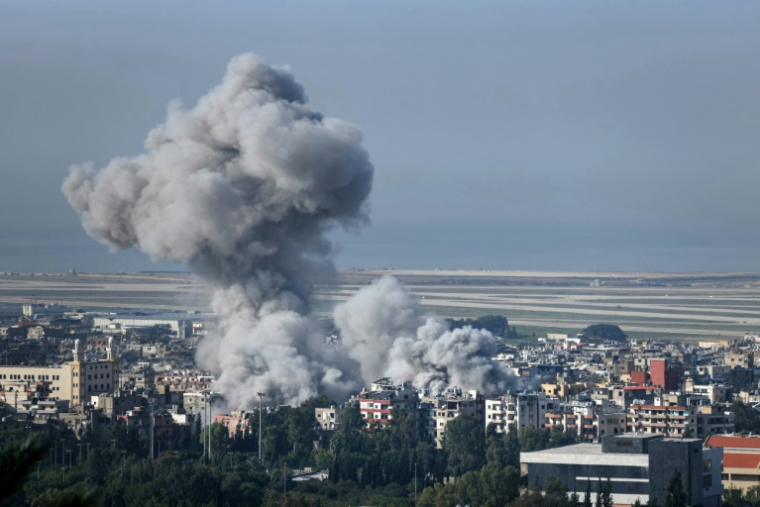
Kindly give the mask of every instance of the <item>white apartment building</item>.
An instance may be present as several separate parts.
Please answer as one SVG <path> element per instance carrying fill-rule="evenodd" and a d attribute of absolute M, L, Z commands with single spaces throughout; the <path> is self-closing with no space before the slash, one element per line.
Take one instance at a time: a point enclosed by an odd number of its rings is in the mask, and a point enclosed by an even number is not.
<path fill-rule="evenodd" d="M 559 407 L 560 399 L 548 397 L 543 393 L 522 393 L 515 395 L 508 394 L 497 398 L 492 398 L 485 400 L 485 417 L 484 422 L 487 429 L 490 424 L 495 424 L 497 433 L 507 433 L 513 425 L 518 429 L 527 426 L 541 428 L 545 426 L 546 414 L 555 410 Z"/>

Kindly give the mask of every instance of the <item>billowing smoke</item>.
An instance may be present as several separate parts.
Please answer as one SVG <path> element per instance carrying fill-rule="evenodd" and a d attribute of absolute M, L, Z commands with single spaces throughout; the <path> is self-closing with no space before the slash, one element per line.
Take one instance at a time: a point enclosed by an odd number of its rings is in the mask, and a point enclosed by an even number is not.
<path fill-rule="evenodd" d="M 334 226 L 351 228 L 367 222 L 367 201 L 374 173 L 358 129 L 345 121 L 325 117 L 307 108 L 305 93 L 287 68 L 270 65 L 256 55 L 248 54 L 232 58 L 222 83 L 211 90 L 190 110 L 172 102 L 165 122 L 149 132 L 144 153 L 137 156 L 115 158 L 99 171 L 90 164 L 73 166 L 62 188 L 89 235 L 115 249 L 134 247 L 154 258 L 186 263 L 213 285 L 212 308 L 219 317 L 220 332 L 200 343 L 196 357 L 199 365 L 219 375 L 215 387 L 223 392 L 230 408 L 250 408 L 258 403 L 257 391 L 280 403 L 297 403 L 322 391 L 339 399 L 366 383 L 388 374 L 398 381 L 411 381 L 416 387 L 440 390 L 449 385 L 495 393 L 508 387 L 513 380 L 506 368 L 490 359 L 496 347 L 492 334 L 468 328 L 450 332 L 442 321 L 431 319 L 421 322 L 414 298 L 393 278 L 383 278 L 336 309 L 335 318 L 344 342 L 337 351 L 325 345 L 325 332 L 309 311 L 310 281 L 316 271 L 332 270 L 332 247 L 324 233 Z"/>
<path fill-rule="evenodd" d="M 307 314 L 309 281 L 315 269 L 330 269 L 331 246 L 323 234 L 332 226 L 354 227 L 366 221 L 366 203 L 374 172 L 357 127 L 338 119 L 328 118 L 307 108 L 303 89 L 287 68 L 273 66 L 251 53 L 232 58 L 222 83 L 210 91 L 189 111 L 172 102 L 165 122 L 152 130 L 145 143 L 145 153 L 132 158 L 115 158 L 101 171 L 88 164 L 73 167 L 62 188 L 70 203 L 79 213 L 88 234 L 115 249 L 135 247 L 154 258 L 186 262 L 215 285 L 212 308 L 219 314 L 221 333 L 201 346 L 197 357 L 202 366 L 219 373 L 218 385 L 232 406 L 252 406 L 259 390 L 282 402 L 299 402 L 323 388 L 350 388 L 352 384 L 345 384 L 340 369 L 330 366 L 312 349 L 319 328 Z"/>
<path fill-rule="evenodd" d="M 492 359 L 497 351 L 497 339 L 488 331 L 467 327 L 451 330 L 445 321 L 435 318 L 420 319 L 416 301 L 406 288 L 393 277 L 384 277 L 363 289 L 335 309 L 335 323 L 340 331 L 343 345 L 351 357 L 360 363 L 363 380 L 367 383 L 381 376 L 388 376 L 395 382 L 409 382 L 418 389 L 428 389 L 435 394 L 453 386 L 493 394 L 521 387 L 521 378 L 517 377 L 509 367 Z"/>

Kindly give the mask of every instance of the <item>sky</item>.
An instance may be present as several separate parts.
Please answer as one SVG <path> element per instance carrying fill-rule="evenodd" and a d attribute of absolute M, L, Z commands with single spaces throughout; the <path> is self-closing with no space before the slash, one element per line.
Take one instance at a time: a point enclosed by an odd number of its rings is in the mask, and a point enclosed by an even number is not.
<path fill-rule="evenodd" d="M 335 232 L 338 267 L 670 271 L 760 271 L 760 219 L 756 212 L 760 175 L 760 1 L 448 1 L 188 1 L 72 2 L 0 1 L 0 271 L 126 271 L 183 268 L 151 261 L 135 251 L 113 254 L 87 237 L 59 188 L 70 165 L 90 161 L 101 168 L 113 157 L 140 154 L 147 132 L 165 118 L 168 101 L 179 99 L 188 106 L 219 81 L 231 56 L 252 51 L 277 64 L 288 64 L 307 91 L 312 109 L 359 124 L 376 169 L 371 226 L 357 233 Z"/>

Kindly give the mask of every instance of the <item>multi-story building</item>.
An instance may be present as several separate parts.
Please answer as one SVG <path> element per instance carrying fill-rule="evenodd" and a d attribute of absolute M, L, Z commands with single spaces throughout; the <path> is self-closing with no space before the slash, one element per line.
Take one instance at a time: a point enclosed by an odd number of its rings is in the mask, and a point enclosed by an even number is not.
<path fill-rule="evenodd" d="M 657 434 L 680 438 L 684 437 L 684 433 L 693 437 L 697 435 L 697 409 L 693 406 L 672 406 L 650 405 L 632 405 L 628 407 L 627 418 L 627 432 L 632 433 Z"/>
<path fill-rule="evenodd" d="M 433 424 L 423 424 L 428 430 L 428 436 L 434 439 L 438 448 L 442 448 L 445 438 L 445 433 L 448 422 L 460 416 L 474 418 L 479 422 L 483 422 L 483 414 L 484 398 L 475 391 L 464 392 L 460 389 L 452 388 L 437 396 L 422 396 L 421 405 L 425 405 L 429 421 L 433 421 Z"/>
<path fill-rule="evenodd" d="M 688 384 L 687 382 L 686 391 L 698 395 L 704 395 L 709 399 L 711 403 L 726 403 L 728 400 L 728 394 L 729 392 L 727 387 L 723 385 L 710 384 L 708 385 L 702 385 Z"/>
<path fill-rule="evenodd" d="M 670 391 L 678 389 L 679 377 L 679 371 L 666 359 L 649 359 L 649 376 L 651 384 L 661 388 L 666 391 Z"/>
<path fill-rule="evenodd" d="M 236 439 L 244 438 L 253 415 L 252 413 L 243 411 L 233 411 L 229 414 L 218 414 L 214 415 L 214 423 L 220 424 L 228 430 L 229 438 Z"/>
<path fill-rule="evenodd" d="M 752 369 L 754 366 L 754 352 L 748 351 L 750 352 L 738 352 L 726 354 L 724 357 L 724 364 L 731 369 L 737 368 L 744 369 Z"/>
<path fill-rule="evenodd" d="M 600 441 L 606 437 L 625 433 L 627 425 L 627 414 L 623 411 L 605 411 L 597 414 L 598 440 Z"/>
<path fill-rule="evenodd" d="M 315 408 L 315 416 L 323 431 L 335 431 L 340 423 L 340 409 L 334 405 L 328 408 Z"/>
<path fill-rule="evenodd" d="M 716 405 L 697 406 L 697 437 L 704 439 L 712 435 L 717 435 L 729 433 L 733 433 L 735 429 L 734 415 L 726 411 L 725 405 Z"/>
<path fill-rule="evenodd" d="M 84 352 L 84 343 L 80 340 L 75 340 L 72 361 L 53 366 L 0 366 L 0 390 L 9 391 L 25 389 L 38 382 L 49 383 L 50 397 L 53 399 L 68 400 L 72 406 L 77 406 L 89 401 L 91 396 L 103 393 L 113 393 L 118 381 L 119 369 L 114 342 L 111 337 L 106 348 L 106 360 L 87 361 Z"/>
<path fill-rule="evenodd" d="M 396 387 L 386 381 L 389 379 L 382 379 L 372 384 L 373 391 L 363 391 L 351 399 L 359 403 L 359 408 L 366 428 L 370 429 L 388 424 L 393 409 L 399 409 L 407 411 L 413 416 L 416 426 L 419 399 L 417 391 L 406 384 Z M 383 388 L 379 390 L 373 389 L 377 387 Z"/>
<path fill-rule="evenodd" d="M 632 404 L 652 404 L 656 395 L 659 391 L 659 388 L 652 386 L 614 386 L 610 388 L 610 398 L 613 403 L 625 409 Z"/>
<path fill-rule="evenodd" d="M 510 394 L 485 400 L 485 426 L 494 425 L 497 433 L 504 433 L 509 431 L 512 426 L 518 430 L 526 426 L 531 426 L 537 428 L 543 428 L 546 423 L 546 414 L 555 410 L 559 407 L 559 399 L 549 397 L 543 393 L 522 393 L 514 395 Z"/>
<path fill-rule="evenodd" d="M 696 365 L 696 372 L 699 377 L 716 378 L 726 378 L 732 368 L 727 365 L 721 364 L 708 364 L 706 365 Z"/>

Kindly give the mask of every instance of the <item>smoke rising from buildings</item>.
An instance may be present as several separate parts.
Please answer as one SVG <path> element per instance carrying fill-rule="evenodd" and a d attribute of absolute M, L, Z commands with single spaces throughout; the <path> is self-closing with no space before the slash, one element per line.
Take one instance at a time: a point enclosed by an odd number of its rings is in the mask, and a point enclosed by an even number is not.
<path fill-rule="evenodd" d="M 509 367 L 492 359 L 497 352 L 497 339 L 488 331 L 467 327 L 451 330 L 445 321 L 432 317 L 420 319 L 416 298 L 394 277 L 383 277 L 368 287 L 362 289 L 344 303 L 335 308 L 335 321 L 348 355 L 360 364 L 363 380 L 367 383 L 381 376 L 388 376 L 395 382 L 410 382 L 416 388 L 438 393 L 451 386 L 477 390 L 489 394 L 502 393 L 508 390 L 519 388 L 521 379 L 515 375 Z"/>
<path fill-rule="evenodd" d="M 448 385 L 496 391 L 512 381 L 505 368 L 489 359 L 496 344 L 489 332 L 468 329 L 448 331 L 442 321 L 431 319 L 421 325 L 414 298 L 395 279 L 383 278 L 336 309 L 335 318 L 344 340 L 338 351 L 325 346 L 324 330 L 309 312 L 310 281 L 314 272 L 332 269 L 332 246 L 324 234 L 333 226 L 352 228 L 367 222 L 367 202 L 374 172 L 357 127 L 339 119 L 325 117 L 307 108 L 304 90 L 287 68 L 270 65 L 256 55 L 246 54 L 231 59 L 223 82 L 205 94 L 191 110 L 171 102 L 165 122 L 150 131 L 142 155 L 114 158 L 101 170 L 88 163 L 72 167 L 62 189 L 89 235 L 115 249 L 134 247 L 154 258 L 186 263 L 215 287 L 211 306 L 219 318 L 219 333 L 202 340 L 197 352 L 197 364 L 218 374 L 216 385 L 232 408 L 249 408 L 258 403 L 257 391 L 281 403 L 297 403 L 322 391 L 339 398 L 382 375 L 439 390 Z"/>
<path fill-rule="evenodd" d="M 189 111 L 172 102 L 165 122 L 150 131 L 143 154 L 130 158 L 115 158 L 101 171 L 90 165 L 73 166 L 62 188 L 70 203 L 79 213 L 88 234 L 115 249 L 134 247 L 154 258 L 186 262 L 215 286 L 212 305 L 220 320 L 221 334 L 201 344 L 198 363 L 220 374 L 217 385 L 233 406 L 252 406 L 258 390 L 286 403 L 303 400 L 323 386 L 336 387 L 342 374 L 309 350 L 318 331 L 308 315 L 309 280 L 315 270 L 330 269 L 331 246 L 323 234 L 333 225 L 352 227 L 367 222 L 367 201 L 374 172 L 357 127 L 339 119 L 328 118 L 307 108 L 305 92 L 287 68 L 273 66 L 251 53 L 232 58 L 222 83 L 211 90 Z"/>

